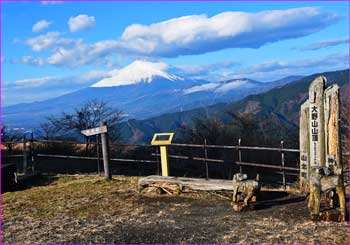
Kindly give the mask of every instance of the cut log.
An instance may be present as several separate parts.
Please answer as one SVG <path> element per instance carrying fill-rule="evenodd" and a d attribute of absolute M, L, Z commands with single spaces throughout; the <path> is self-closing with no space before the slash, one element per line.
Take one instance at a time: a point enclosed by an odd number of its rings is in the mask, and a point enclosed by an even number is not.
<path fill-rule="evenodd" d="M 143 177 L 139 179 L 138 183 L 138 187 L 141 192 L 144 189 L 149 187 L 160 188 L 167 188 L 168 191 L 176 191 L 180 190 L 181 192 L 204 191 L 214 192 L 227 191 L 233 191 L 233 187 L 232 180 L 212 179 L 205 179 L 184 177 L 163 176 L 153 175 L 151 176 Z M 287 185 L 287 189 L 279 188 L 274 188 L 262 186 L 260 189 L 261 191 L 280 192 L 295 193 L 297 190 L 288 186 Z"/>
<path fill-rule="evenodd" d="M 166 189 L 174 191 L 178 189 L 183 192 L 198 191 L 233 191 L 233 186 L 231 180 L 206 179 L 191 178 L 183 177 L 161 176 L 148 176 L 139 179 L 138 184 L 139 189 L 141 190 L 145 188 L 150 186 L 157 187 L 168 188 Z"/>

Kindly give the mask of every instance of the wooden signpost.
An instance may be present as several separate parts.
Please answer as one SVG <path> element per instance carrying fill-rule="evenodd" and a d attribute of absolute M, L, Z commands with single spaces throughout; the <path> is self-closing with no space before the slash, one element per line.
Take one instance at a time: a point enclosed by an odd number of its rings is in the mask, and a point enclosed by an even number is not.
<path fill-rule="evenodd" d="M 326 166 L 332 169 L 341 167 L 340 163 L 341 161 L 341 148 L 339 144 L 340 140 L 339 130 L 339 88 L 337 84 L 333 84 L 325 90 L 324 106 L 325 114 L 325 146 Z"/>
<path fill-rule="evenodd" d="M 106 179 L 110 179 L 112 178 L 109 167 L 109 153 L 108 140 L 107 125 L 106 123 L 102 123 L 100 127 L 99 127 L 83 130 L 80 132 L 86 136 L 101 135 L 102 150 L 104 167 L 104 175 Z"/>
<path fill-rule="evenodd" d="M 80 132 L 86 136 L 91 136 L 100 134 L 107 133 L 107 127 L 106 125 L 102 125 L 99 127 L 83 130 Z"/>
<path fill-rule="evenodd" d="M 325 166 L 325 143 L 324 138 L 325 140 L 324 127 L 325 123 L 324 122 L 324 100 L 323 102 L 326 77 L 320 76 L 313 81 L 310 86 L 309 91 L 309 126 L 310 160 L 310 167 L 319 166 Z"/>
<path fill-rule="evenodd" d="M 300 124 L 299 135 L 300 157 L 300 189 L 304 192 L 306 191 L 307 187 L 307 180 L 310 173 L 310 167 L 308 163 L 309 161 L 309 151 L 310 147 L 309 140 L 309 102 L 308 100 L 301 105 L 300 117 L 300 121 L 299 126 Z"/>
<path fill-rule="evenodd" d="M 26 175 L 27 173 L 28 163 L 27 154 L 26 141 L 26 137 L 24 134 L 23 141 L 23 174 Z"/>
<path fill-rule="evenodd" d="M 300 118 L 299 144 L 300 146 L 300 189 L 306 193 L 308 190 L 308 182 L 310 174 L 310 170 L 314 167 L 329 167 L 334 170 L 339 170 L 336 174 L 341 175 L 341 160 L 339 130 L 339 88 L 336 84 L 326 87 L 327 79 L 323 76 L 319 76 L 310 84 L 309 91 L 309 98 L 301 105 Z"/>

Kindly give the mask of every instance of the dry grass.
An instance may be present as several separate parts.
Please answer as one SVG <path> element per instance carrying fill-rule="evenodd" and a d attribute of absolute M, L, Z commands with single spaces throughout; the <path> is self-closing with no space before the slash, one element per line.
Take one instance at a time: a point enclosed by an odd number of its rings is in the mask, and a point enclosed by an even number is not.
<path fill-rule="evenodd" d="M 4 193 L 2 198 L 3 202 L 3 243 L 264 243 L 349 243 L 347 232 L 347 223 L 312 223 L 309 219 L 305 201 L 287 202 L 282 205 L 274 205 L 254 211 L 237 213 L 231 210 L 229 201 L 221 196 L 207 193 L 194 193 L 169 196 L 165 195 L 159 196 L 152 193 L 139 193 L 137 189 L 137 177 L 131 177 L 115 176 L 110 182 L 99 177 L 85 176 L 53 176 L 45 180 L 50 184 L 43 186 L 38 186 L 20 191 Z"/>

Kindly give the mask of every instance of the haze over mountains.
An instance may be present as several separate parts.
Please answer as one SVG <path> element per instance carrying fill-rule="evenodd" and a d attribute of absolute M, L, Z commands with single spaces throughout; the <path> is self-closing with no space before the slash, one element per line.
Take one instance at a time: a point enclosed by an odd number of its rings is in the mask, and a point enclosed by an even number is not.
<path fill-rule="evenodd" d="M 68 112 L 81 105 L 88 100 L 95 99 L 100 99 L 108 102 L 109 106 L 116 110 L 121 110 L 124 114 L 126 119 L 145 119 L 161 115 L 167 113 L 190 110 L 195 108 L 208 106 L 224 102 L 235 102 L 249 95 L 261 93 L 297 80 L 301 78 L 300 76 L 294 76 L 267 83 L 252 80 L 247 78 L 235 79 L 224 81 L 211 81 L 191 79 L 174 74 L 168 72 L 169 68 L 166 64 L 160 62 L 156 63 L 143 61 L 135 61 L 127 67 L 117 70 L 108 77 L 101 80 L 90 87 L 82 89 L 72 93 L 42 101 L 24 104 L 19 104 L 3 108 L 3 123 L 12 128 L 16 128 L 37 129 L 47 116 L 59 114 L 63 111 Z"/>

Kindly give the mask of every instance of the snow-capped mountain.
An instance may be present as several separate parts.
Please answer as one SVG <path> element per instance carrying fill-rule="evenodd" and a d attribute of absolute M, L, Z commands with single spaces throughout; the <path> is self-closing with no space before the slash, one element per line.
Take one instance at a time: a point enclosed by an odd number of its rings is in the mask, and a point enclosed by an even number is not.
<path fill-rule="evenodd" d="M 57 115 L 63 111 L 68 112 L 81 105 L 88 100 L 95 99 L 100 99 L 106 101 L 108 105 L 116 110 L 120 110 L 127 116 L 126 119 L 144 119 L 167 113 L 192 109 L 198 107 L 208 106 L 220 102 L 231 102 L 236 101 L 250 94 L 261 93 L 281 84 L 278 83 L 262 83 L 248 79 L 236 79 L 227 81 L 213 82 L 202 80 L 197 80 L 185 78 L 168 72 L 169 68 L 168 65 L 158 62 L 136 61 L 123 68 L 109 72 L 107 76 L 90 87 L 44 101 L 9 106 L 3 108 L 3 122 L 11 127 L 17 127 L 36 128 L 50 115 Z M 23 120 L 23 118 L 31 118 L 31 120 Z"/>
<path fill-rule="evenodd" d="M 150 83 L 156 78 L 161 78 L 172 81 L 181 80 L 185 80 L 182 78 L 168 73 L 165 71 L 169 68 L 167 64 L 159 62 L 154 63 L 150 62 L 142 61 L 135 61 L 123 69 L 117 70 L 110 72 L 111 77 L 105 78 L 91 86 L 94 87 L 112 87 L 126 85 L 130 85 L 145 82 Z"/>

